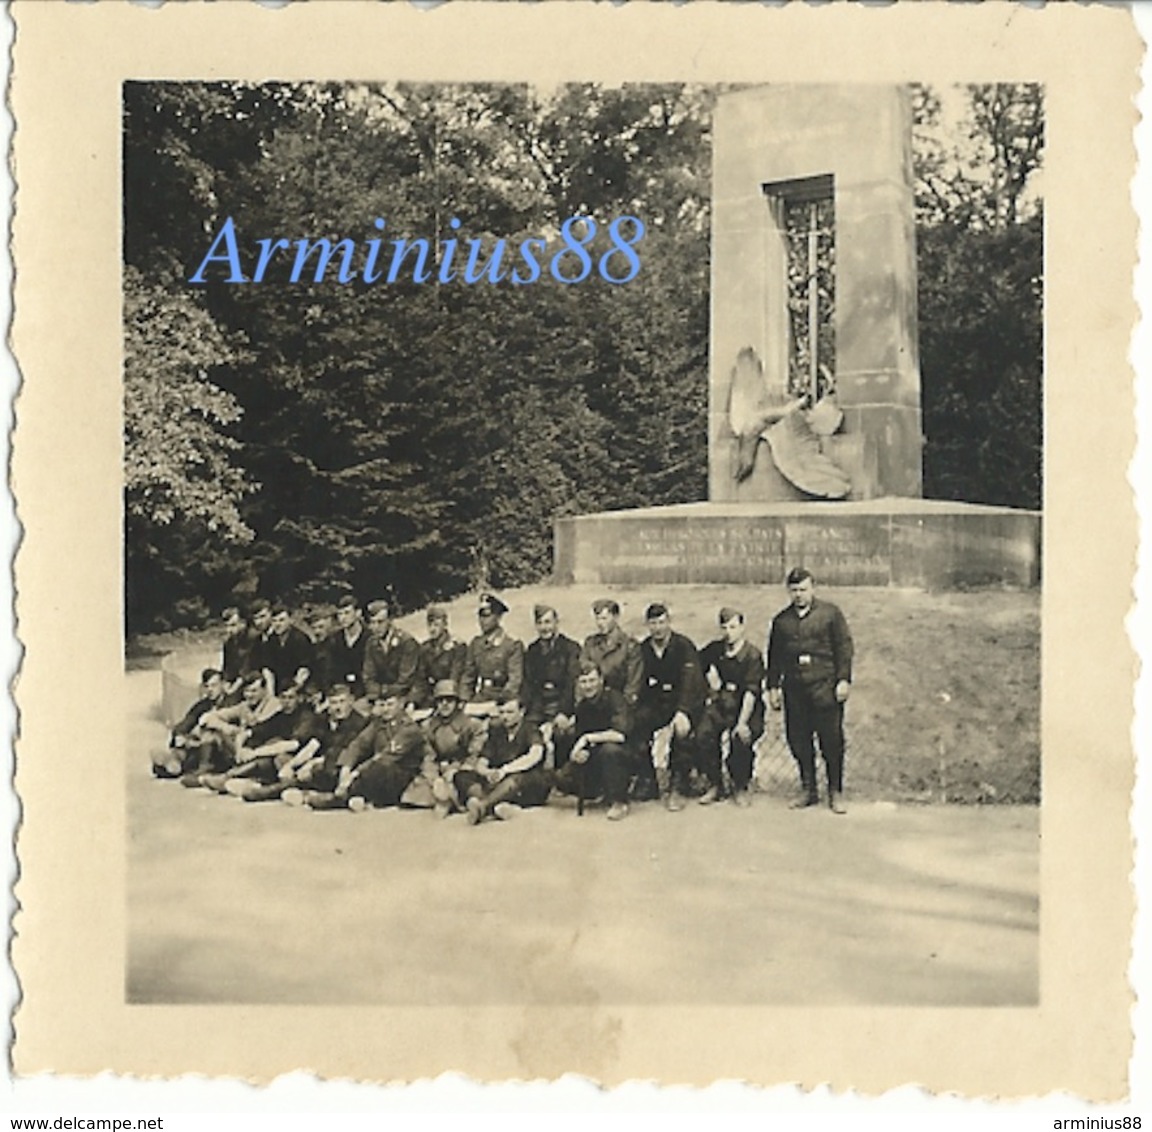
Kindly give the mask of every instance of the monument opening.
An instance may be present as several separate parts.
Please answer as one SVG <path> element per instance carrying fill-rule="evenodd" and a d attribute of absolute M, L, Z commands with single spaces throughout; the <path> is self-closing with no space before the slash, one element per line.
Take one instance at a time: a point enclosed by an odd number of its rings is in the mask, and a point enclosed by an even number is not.
<path fill-rule="evenodd" d="M 785 302 L 788 339 L 786 388 L 789 398 L 806 397 L 812 406 L 834 390 L 836 366 L 835 307 L 836 280 L 834 178 L 829 174 L 764 185 L 771 215 L 784 252 L 784 277 L 780 284 L 769 284 L 768 293 L 774 300 Z"/>

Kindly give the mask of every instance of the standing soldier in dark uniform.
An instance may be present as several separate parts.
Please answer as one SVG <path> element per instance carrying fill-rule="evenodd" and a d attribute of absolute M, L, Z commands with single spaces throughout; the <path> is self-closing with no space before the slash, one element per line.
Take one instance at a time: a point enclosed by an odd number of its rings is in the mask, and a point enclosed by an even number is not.
<path fill-rule="evenodd" d="M 400 686 L 402 698 L 405 703 L 411 702 L 417 693 L 419 658 L 419 647 L 415 638 L 392 623 L 391 606 L 387 600 L 376 600 L 368 604 L 370 637 L 365 647 L 363 678 L 366 697 L 378 701 L 385 686 Z"/>
<path fill-rule="evenodd" d="M 477 615 L 481 632 L 468 644 L 461 680 L 461 693 L 472 706 L 472 713 L 486 716 L 494 713 L 499 695 L 518 696 L 523 681 L 523 646 L 520 641 L 510 637 L 501 626 L 501 619 L 508 611 L 507 605 L 494 595 L 485 594 L 481 597 Z"/>
<path fill-rule="evenodd" d="M 763 732 L 765 715 L 763 696 L 764 662 L 760 652 L 745 639 L 744 614 L 727 606 L 718 612 L 722 637 L 706 645 L 699 656 L 708 691 L 707 704 L 699 739 L 700 768 L 710 785 L 698 801 L 704 805 L 723 795 L 722 748 L 727 733 L 728 769 L 734 803 L 745 806 L 751 804 L 750 786 L 754 759 L 753 746 Z"/>
<path fill-rule="evenodd" d="M 804 796 L 792 805 L 798 809 L 818 804 L 813 736 L 817 736 L 827 772 L 829 806 L 835 814 L 846 813 L 842 791 L 844 742 L 843 715 L 852 677 L 853 642 L 845 619 L 836 605 L 815 599 L 813 575 L 803 567 L 790 570 L 786 582 L 792 604 L 773 618 L 767 649 L 767 679 L 772 710 L 784 709 L 786 738 L 799 769 Z"/>
<path fill-rule="evenodd" d="M 575 739 L 567 753 L 567 758 L 555 773 L 554 784 L 561 793 L 576 794 L 580 800 L 602 796 L 609 806 L 607 818 L 614 821 L 626 817 L 629 811 L 627 799 L 634 758 L 627 741 L 631 726 L 631 713 L 622 693 L 606 686 L 600 669 L 594 661 L 583 660 L 580 664 L 574 722 Z"/>
<path fill-rule="evenodd" d="M 594 662 L 601 671 L 606 686 L 622 694 L 630 708 L 634 708 L 639 695 L 642 678 L 642 664 L 639 644 L 619 627 L 620 606 L 613 599 L 601 598 L 591 606 L 598 631 L 585 639 L 580 660 Z"/>
<path fill-rule="evenodd" d="M 561 737 L 571 733 L 576 681 L 579 674 L 581 646 L 558 631 L 559 616 L 554 607 L 537 604 L 534 608 L 534 618 L 538 636 L 525 650 L 523 684 L 520 697 L 528 721 L 541 729 L 547 744 Z"/>
<path fill-rule="evenodd" d="M 247 667 L 241 669 L 241 680 L 248 671 L 263 672 L 267 667 L 266 659 L 267 643 L 271 628 L 272 616 L 272 607 L 270 602 L 263 598 L 257 598 L 251 605 L 248 616 L 247 641 L 241 647 L 247 659 Z M 238 682 L 230 691 L 234 692 L 242 692 L 242 684 Z"/>
<path fill-rule="evenodd" d="M 427 608 L 428 639 L 419 645 L 420 695 L 416 704 L 421 707 L 432 706 L 435 686 L 442 681 L 450 681 L 459 689 L 463 672 L 467 647 L 465 643 L 452 637 L 449 631 L 448 613 L 443 607 L 434 605 Z"/>
<path fill-rule="evenodd" d="M 354 596 L 348 593 L 339 599 L 336 610 L 336 628 L 324 638 L 319 647 L 319 683 L 325 690 L 338 683 L 348 686 L 355 700 L 362 698 L 365 693 L 363 678 L 364 662 L 368 636 L 359 604 Z"/>
<path fill-rule="evenodd" d="M 453 783 L 457 796 L 464 799 L 469 824 L 475 825 L 491 814 L 505 821 L 517 814 L 521 807 L 540 806 L 546 801 L 551 787 L 551 775 L 544 767 L 544 740 L 539 728 L 528 720 L 518 699 L 505 693 L 501 696 L 496 715 L 490 722 L 481 754 L 473 769 L 461 769 L 454 774 Z"/>
<path fill-rule="evenodd" d="M 306 804 L 313 809 L 341 809 L 362 810 L 370 806 L 380 808 L 399 805 L 402 795 L 430 759 L 431 753 L 421 728 L 407 718 L 403 708 L 411 688 L 397 684 L 382 687 L 374 706 L 372 722 L 344 749 L 338 760 L 338 781 L 332 794 L 314 794 L 306 797 Z"/>
<path fill-rule="evenodd" d="M 251 651 L 256 638 L 238 608 L 230 607 L 223 610 L 222 617 L 227 633 L 222 648 L 221 670 L 227 693 L 239 692 L 239 676 L 251 669 Z"/>
<path fill-rule="evenodd" d="M 667 606 L 655 602 L 645 610 L 649 636 L 641 643 L 642 681 L 636 712 L 635 740 L 640 756 L 641 794 L 648 793 L 643 784 L 653 771 L 657 787 L 668 811 L 682 811 L 689 776 L 696 760 L 696 733 L 703 715 L 705 688 L 696 647 L 686 636 L 673 631 Z"/>

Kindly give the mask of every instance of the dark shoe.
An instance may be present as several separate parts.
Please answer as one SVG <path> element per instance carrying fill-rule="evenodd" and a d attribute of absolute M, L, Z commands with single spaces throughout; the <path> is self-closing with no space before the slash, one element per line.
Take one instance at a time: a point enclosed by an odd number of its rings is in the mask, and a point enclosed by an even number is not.
<path fill-rule="evenodd" d="M 750 808 L 752 805 L 752 798 L 750 790 L 737 790 L 732 795 L 732 800 L 734 804 L 742 808 Z"/>
<path fill-rule="evenodd" d="M 829 807 L 834 814 L 843 815 L 847 813 L 847 809 L 843 799 L 843 792 L 836 791 L 831 794 L 829 798 Z"/>
<path fill-rule="evenodd" d="M 183 776 L 180 781 L 183 786 L 189 788 L 199 788 L 203 785 L 201 773 L 190 773 Z"/>
<path fill-rule="evenodd" d="M 632 798 L 636 801 L 652 801 L 658 799 L 659 793 L 655 781 L 649 778 L 640 778 L 636 782 L 632 790 Z"/>
<path fill-rule="evenodd" d="M 795 800 L 791 803 L 789 808 L 798 810 L 815 806 L 819 804 L 819 798 L 814 793 Z"/>
<path fill-rule="evenodd" d="M 200 776 L 201 785 L 208 789 L 219 793 L 223 793 L 227 792 L 227 785 L 230 780 L 225 774 L 207 774 Z"/>

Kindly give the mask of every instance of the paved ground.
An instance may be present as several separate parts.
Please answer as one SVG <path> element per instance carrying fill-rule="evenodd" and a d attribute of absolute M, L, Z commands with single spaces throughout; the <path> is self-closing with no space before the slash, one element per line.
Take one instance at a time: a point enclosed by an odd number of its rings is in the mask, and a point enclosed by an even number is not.
<path fill-rule="evenodd" d="M 789 811 L 784 798 L 759 794 L 753 809 L 693 806 L 674 816 L 649 803 L 622 823 L 608 823 L 595 808 L 581 818 L 564 806 L 528 813 L 516 822 L 469 827 L 459 815 L 439 823 L 426 812 L 310 813 L 273 803 L 254 805 L 150 778 L 147 751 L 165 738 L 158 714 L 159 673 L 129 673 L 129 883 L 128 998 L 140 1003 L 618 1004 L 1025 1005 L 1038 1001 L 1039 812 L 1035 808 L 855 805 L 845 818 L 821 810 Z"/>

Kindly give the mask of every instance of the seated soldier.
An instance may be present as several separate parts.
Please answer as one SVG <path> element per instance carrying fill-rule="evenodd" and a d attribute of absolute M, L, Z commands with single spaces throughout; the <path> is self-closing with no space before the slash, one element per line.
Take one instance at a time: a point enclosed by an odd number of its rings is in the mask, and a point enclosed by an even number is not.
<path fill-rule="evenodd" d="M 675 812 L 683 809 L 683 795 L 688 792 L 689 777 L 696 761 L 696 733 L 703 714 L 705 686 L 696 647 L 688 638 L 672 630 L 669 612 L 664 604 L 654 603 L 645 610 L 649 634 L 641 644 L 642 682 L 635 714 L 634 743 L 641 758 L 639 795 L 648 795 L 653 778 L 667 809 Z"/>
<path fill-rule="evenodd" d="M 201 718 L 207 713 L 224 705 L 226 688 L 223 672 L 214 668 L 205 668 L 201 675 L 201 696 L 173 727 L 170 733 L 168 748 L 162 753 L 154 753 L 152 759 L 152 772 L 155 777 L 173 779 L 194 771 L 209 772 L 213 769 L 211 758 L 216 749 L 214 743 L 207 753 L 207 761 L 202 758 L 201 745 L 204 735 L 200 727 Z"/>
<path fill-rule="evenodd" d="M 501 619 L 508 611 L 507 605 L 493 594 L 483 594 L 480 600 L 477 615 L 481 632 L 467 646 L 460 687 L 470 714 L 487 717 L 495 713 L 498 696 L 519 696 L 523 676 L 523 646 L 520 641 L 510 637 L 501 625 Z"/>
<path fill-rule="evenodd" d="M 746 640 L 743 612 L 726 606 L 718 612 L 722 637 L 709 643 L 699 654 L 708 691 L 705 711 L 700 730 L 698 751 L 701 761 L 700 768 L 709 785 L 698 801 L 707 805 L 727 793 L 722 755 L 727 747 L 727 777 L 734 803 L 745 806 L 751 804 L 750 786 L 754 759 L 753 746 L 763 732 L 765 714 L 763 697 L 764 661 L 760 651 Z"/>
<path fill-rule="evenodd" d="M 316 664 L 314 646 L 307 634 L 293 624 L 288 607 L 278 602 L 272 609 L 270 629 L 259 651 L 262 666 L 272 677 L 271 689 L 275 695 L 290 683 L 302 688 L 308 681 Z"/>
<path fill-rule="evenodd" d="M 389 685 L 380 689 L 369 725 L 346 746 L 337 760 L 338 778 L 332 793 L 313 793 L 304 800 L 311 809 L 349 809 L 358 811 L 371 807 L 380 808 L 399 805 L 404 792 L 431 759 L 431 752 L 422 729 L 407 718 L 404 707 L 411 686 Z"/>
<path fill-rule="evenodd" d="M 477 824 L 491 813 L 503 821 L 515 816 L 521 808 L 542 805 L 547 799 L 551 785 L 551 775 L 544 767 L 544 741 L 538 727 L 526 720 L 524 709 L 516 697 L 505 694 L 501 698 L 495 718 L 491 720 L 482 752 L 474 768 L 459 769 L 453 776 L 452 784 L 458 797 L 465 799 L 468 824 Z"/>
<path fill-rule="evenodd" d="M 574 742 L 563 765 L 558 766 L 553 782 L 559 791 L 578 796 L 578 812 L 582 812 L 584 799 L 603 796 L 609 806 L 607 818 L 614 821 L 624 818 L 629 812 L 627 797 L 634 759 L 627 743 L 630 728 L 629 709 L 622 693 L 605 686 L 601 670 L 594 661 L 582 660 L 577 683 L 577 696 L 574 713 Z"/>
<path fill-rule="evenodd" d="M 619 626 L 620 605 L 612 599 L 603 598 L 593 602 L 592 609 L 597 632 L 585 638 L 580 659 L 595 662 L 600 668 L 606 686 L 621 693 L 630 709 L 634 708 L 638 698 L 642 679 L 642 664 L 639 644 Z"/>
<path fill-rule="evenodd" d="M 434 811 L 437 817 L 444 818 L 461 803 L 452 786 L 453 775 L 461 768 L 474 768 L 484 746 L 485 730 L 483 723 L 465 713 L 456 684 L 451 680 L 446 679 L 438 682 L 433 690 L 433 713 L 422 725 L 432 753 L 434 765 L 427 769 L 435 802 Z"/>
<path fill-rule="evenodd" d="M 381 599 L 368 603 L 369 636 L 365 647 L 363 673 L 365 694 L 369 700 L 378 700 L 385 686 L 399 687 L 403 703 L 410 703 L 417 694 L 419 658 L 419 645 L 411 635 L 393 624 L 391 604 L 386 600 Z"/>
<path fill-rule="evenodd" d="M 239 703 L 215 708 L 205 713 L 199 720 L 199 762 L 181 778 L 183 785 L 194 788 L 202 785 L 201 778 L 204 774 L 225 771 L 237 764 L 237 754 L 244 746 L 254 727 L 280 712 L 280 701 L 269 693 L 264 675 L 259 672 L 250 671 L 241 677 L 242 698 Z"/>
<path fill-rule="evenodd" d="M 554 738 L 571 732 L 576 680 L 579 673 L 580 645 L 559 632 L 559 615 L 553 606 L 535 605 L 534 618 L 538 636 L 524 651 L 523 682 L 520 696 L 528 721 L 540 728 L 547 746 L 553 745 Z"/>
<path fill-rule="evenodd" d="M 339 684 L 346 685 L 351 691 L 354 699 L 361 699 L 365 693 L 363 679 L 364 661 L 368 635 L 359 604 L 354 596 L 347 594 L 339 599 L 335 613 L 336 628 L 323 639 L 318 650 L 318 663 L 321 686 L 326 688 Z"/>
<path fill-rule="evenodd" d="M 297 753 L 311 744 L 314 750 L 321 720 L 304 700 L 302 689 L 290 683 L 279 695 L 280 711 L 253 726 L 235 756 L 235 765 L 221 774 L 201 776 L 201 784 L 210 789 L 243 797 L 253 792 L 255 801 L 261 793 L 257 788 L 277 783 L 280 769 Z"/>
<path fill-rule="evenodd" d="M 430 606 L 426 613 L 428 639 L 419 645 L 420 693 L 417 706 L 423 708 L 432 706 L 435 686 L 442 681 L 452 681 L 458 690 L 461 684 L 467 647 L 465 643 L 454 638 L 449 631 L 448 612 L 442 606 Z"/>

